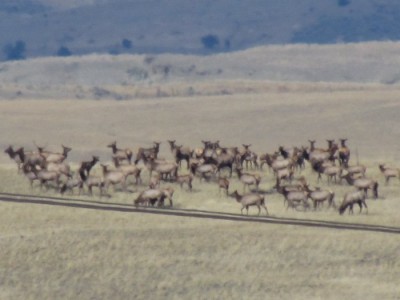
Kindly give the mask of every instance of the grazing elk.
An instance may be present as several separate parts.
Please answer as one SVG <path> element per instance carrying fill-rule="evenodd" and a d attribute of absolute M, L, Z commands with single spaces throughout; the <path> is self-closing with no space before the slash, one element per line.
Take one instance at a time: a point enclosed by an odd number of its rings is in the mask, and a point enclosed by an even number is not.
<path fill-rule="evenodd" d="M 396 168 L 388 167 L 383 164 L 379 164 L 379 166 L 380 172 L 384 175 L 386 184 L 388 184 L 390 179 L 391 178 L 393 178 L 398 177 L 400 180 L 400 169 L 398 168 Z"/>
<path fill-rule="evenodd" d="M 144 191 L 142 191 L 134 201 L 133 203 L 136 207 L 140 205 L 148 206 L 152 205 L 153 207 L 157 202 L 158 206 L 160 206 L 164 205 L 164 199 L 167 198 L 169 199 L 171 208 L 173 205 L 172 196 L 174 192 L 173 188 L 168 187 L 164 189 L 148 189 Z"/>
<path fill-rule="evenodd" d="M 379 185 L 378 182 L 372 179 L 368 178 L 353 178 L 353 176 L 349 173 L 346 174 L 341 176 L 341 178 L 345 179 L 348 184 L 354 186 L 358 189 L 364 191 L 366 196 L 367 196 L 367 192 L 369 188 L 373 194 L 373 196 L 376 200 L 378 197 L 378 189 Z"/>
<path fill-rule="evenodd" d="M 342 202 L 339 208 L 339 214 L 342 215 L 348 207 L 349 209 L 349 213 L 353 214 L 353 206 L 354 204 L 358 204 L 360 208 L 359 214 L 362 210 L 363 205 L 365 207 L 367 211 L 366 212 L 368 215 L 368 208 L 365 200 L 366 198 L 366 194 L 364 191 L 358 190 L 360 191 L 356 191 L 350 192 L 345 194 Z"/>
<path fill-rule="evenodd" d="M 120 161 L 126 161 L 130 164 L 131 164 L 132 154 L 132 150 L 128 148 L 124 149 L 121 149 L 117 148 L 117 146 L 116 141 L 115 141 L 106 146 L 112 149 L 113 157 L 115 157 Z"/>
<path fill-rule="evenodd" d="M 175 161 L 181 168 L 181 164 L 182 160 L 185 160 L 187 164 L 187 169 L 189 169 L 189 163 L 191 156 L 192 158 L 193 151 L 189 147 L 185 147 L 176 145 L 176 141 L 174 140 L 168 140 L 168 142 L 170 145 L 170 149 L 175 159 Z"/>
<path fill-rule="evenodd" d="M 190 166 L 190 170 L 192 175 L 199 175 L 201 183 L 202 179 L 209 180 L 210 177 L 216 173 L 218 169 L 217 168 L 214 164 L 203 164 L 199 165 L 192 162 Z"/>
<path fill-rule="evenodd" d="M 242 204 L 241 213 L 242 215 L 243 213 L 243 209 L 247 208 L 246 209 L 247 213 L 248 216 L 248 210 L 250 206 L 257 206 L 258 210 L 258 215 L 260 215 L 261 209 L 262 206 L 265 210 L 267 216 L 269 214 L 267 208 L 265 204 L 265 200 L 264 196 L 259 194 L 253 193 L 242 195 L 240 195 L 236 190 L 231 194 L 229 194 L 229 196 L 235 198 L 238 203 Z"/>

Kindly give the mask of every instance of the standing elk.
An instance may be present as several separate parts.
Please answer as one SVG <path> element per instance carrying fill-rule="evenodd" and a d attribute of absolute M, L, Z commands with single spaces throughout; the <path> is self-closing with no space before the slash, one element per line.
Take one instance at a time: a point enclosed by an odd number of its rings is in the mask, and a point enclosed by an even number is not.
<path fill-rule="evenodd" d="M 264 196 L 259 194 L 253 193 L 242 195 L 240 195 L 236 190 L 231 194 L 228 196 L 235 198 L 238 203 L 242 204 L 241 213 L 242 215 L 245 208 L 248 216 L 248 210 L 250 206 L 257 206 L 258 210 L 258 215 L 259 217 L 261 210 L 262 206 L 265 210 L 267 216 L 269 214 L 267 208 L 265 204 L 265 200 Z"/>
<path fill-rule="evenodd" d="M 79 172 L 79 173 L 83 172 L 86 178 L 87 177 L 90 175 L 90 172 L 94 165 L 99 161 L 99 157 L 97 156 L 92 156 L 92 160 L 90 161 L 84 161 L 80 163 Z"/>
<path fill-rule="evenodd" d="M 226 191 L 225 192 L 226 196 L 228 196 L 229 192 L 229 187 L 230 183 L 228 179 L 225 177 L 219 177 L 217 182 L 218 184 L 219 190 L 219 194 L 221 194 L 221 189 Z"/>
<path fill-rule="evenodd" d="M 393 178 L 398 177 L 400 180 L 400 169 L 398 168 L 396 168 L 388 167 L 383 164 L 379 164 L 379 168 L 381 173 L 384 175 L 386 184 L 390 184 L 389 183 L 390 178 Z"/>
<path fill-rule="evenodd" d="M 14 161 L 17 165 L 18 170 L 18 174 L 21 171 L 23 162 L 21 158 L 21 151 L 23 154 L 24 148 L 22 147 L 16 150 L 15 151 L 11 145 L 4 150 L 5 151 L 3 152 L 8 154 L 10 159 Z"/>
<path fill-rule="evenodd" d="M 149 148 L 141 148 L 143 147 L 138 148 L 135 161 L 134 162 L 135 165 L 137 165 L 141 159 L 145 164 L 146 164 L 150 158 L 157 159 L 161 142 L 153 142 L 153 147 Z"/>
<path fill-rule="evenodd" d="M 115 192 L 115 187 L 117 184 L 121 184 L 124 191 L 126 191 L 126 176 L 122 171 L 118 170 L 109 170 L 107 165 L 105 165 L 101 164 L 103 177 L 105 193 L 106 191 L 107 193 L 109 185 L 113 185 Z"/>
<path fill-rule="evenodd" d="M 341 166 L 348 167 L 348 165 L 350 158 L 350 150 L 346 144 L 347 139 L 340 139 L 341 144 L 338 150 L 338 152 L 339 162 Z"/>
<path fill-rule="evenodd" d="M 117 148 L 117 146 L 116 141 L 115 141 L 106 146 L 112 149 L 113 156 L 117 158 L 119 161 L 123 161 L 126 160 L 130 165 L 131 163 L 132 156 L 132 152 L 129 148 L 123 149 L 121 149 Z"/>
<path fill-rule="evenodd" d="M 185 147 L 176 145 L 176 141 L 174 140 L 168 140 L 168 142 L 170 145 L 170 149 L 175 158 L 175 162 L 181 167 L 181 164 L 182 160 L 185 160 L 187 164 L 187 169 L 189 169 L 189 163 L 191 156 L 192 158 L 193 151 L 189 147 Z"/>
<path fill-rule="evenodd" d="M 63 145 L 61 145 L 63 150 L 62 153 L 58 153 L 45 151 L 43 147 L 37 147 L 38 149 L 39 154 L 44 158 L 45 162 L 50 163 L 61 163 L 67 158 L 68 154 L 72 149 Z"/>
<path fill-rule="evenodd" d="M 314 190 L 311 190 L 307 184 L 305 184 L 304 187 L 305 192 L 307 192 L 308 196 L 308 198 L 312 200 L 314 210 L 316 210 L 318 206 L 322 205 L 324 203 L 323 202 L 327 201 L 328 203 L 328 208 L 331 207 L 336 207 L 334 200 L 335 194 L 333 191 L 329 190 L 323 190 L 318 187 Z"/>
<path fill-rule="evenodd" d="M 237 175 L 239 179 L 243 184 L 243 191 L 244 193 L 247 186 L 249 190 L 251 185 L 254 185 L 257 191 L 258 191 L 260 182 L 261 182 L 261 176 L 257 174 L 243 173 L 241 167 L 237 167 L 236 169 Z"/>
<path fill-rule="evenodd" d="M 126 179 L 131 175 L 135 178 L 135 183 L 136 185 L 142 182 L 141 177 L 141 168 L 137 167 L 136 165 L 128 164 L 129 165 L 124 164 L 120 164 L 120 159 L 119 161 L 118 157 L 113 156 L 112 159 L 115 167 L 117 171 L 120 171 L 125 175 Z"/>
<path fill-rule="evenodd" d="M 182 190 L 183 184 L 186 184 L 188 187 L 189 191 L 192 191 L 192 187 L 193 175 L 191 174 L 187 174 L 183 175 L 179 175 L 175 178 L 175 182 L 179 184 Z"/>

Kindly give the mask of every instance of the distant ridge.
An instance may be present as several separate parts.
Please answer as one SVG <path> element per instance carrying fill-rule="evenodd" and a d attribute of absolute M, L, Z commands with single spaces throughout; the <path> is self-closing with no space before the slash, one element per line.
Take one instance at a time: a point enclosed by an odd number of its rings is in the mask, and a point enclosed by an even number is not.
<path fill-rule="evenodd" d="M 220 0 L 216 1 L 206 0 L 198 1 L 176 0 L 27 0 L 2 0 L 0 7 L 0 60 L 62 55 L 80 55 L 93 53 L 110 54 L 170 53 L 189 54 L 207 54 L 236 51 L 263 45 L 300 43 L 327 44 L 372 41 L 395 41 L 400 39 L 400 1 L 394 0 L 304 0 L 300 1 L 286 0 Z M 17 42 L 23 42 L 24 49 L 16 47 Z M 10 55 L 14 51 L 21 51 L 20 55 Z"/>

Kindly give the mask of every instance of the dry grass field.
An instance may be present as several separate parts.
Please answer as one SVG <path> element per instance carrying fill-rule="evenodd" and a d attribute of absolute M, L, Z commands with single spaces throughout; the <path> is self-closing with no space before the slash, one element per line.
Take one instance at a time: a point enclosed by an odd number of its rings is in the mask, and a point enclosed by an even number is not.
<path fill-rule="evenodd" d="M 279 225 L 196 219 L 29 204 L 0 203 L 0 299 L 266 299 L 400 299 L 398 254 L 400 250 L 400 236 L 392 234 Z M 0 102 L 0 149 L 10 144 L 33 150 L 33 141 L 56 151 L 62 143 L 72 148 L 68 161 L 73 165 L 98 154 L 103 162 L 110 162 L 110 152 L 106 145 L 115 139 L 121 147 L 151 146 L 152 141 L 162 141 L 160 157 L 171 158 L 166 139 L 175 139 L 184 145 L 201 146 L 201 139 L 220 140 L 222 145 L 233 146 L 248 142 L 257 153 L 271 152 L 279 146 L 308 145 L 308 139 L 316 139 L 318 146 L 325 147 L 327 139 L 347 138 L 352 151 L 351 163 L 358 161 L 368 166 L 367 174 L 380 182 L 380 199 L 368 199 L 369 213 L 341 216 L 334 210 L 299 212 L 284 209 L 282 197 L 272 190 L 273 176 L 267 170 L 257 171 L 263 176 L 260 188 L 264 191 L 271 216 L 382 225 L 400 227 L 399 179 L 395 179 L 386 187 L 377 165 L 382 162 L 399 166 L 400 151 L 398 119 L 400 113 L 399 88 L 367 85 L 343 90 L 342 85 L 321 88 L 317 85 L 302 89 L 283 82 L 280 88 L 268 92 L 214 96 L 153 98 L 128 101 L 24 100 Z M 196 178 L 192 194 L 175 186 L 174 207 L 240 213 L 240 206 L 233 199 L 220 196 L 214 183 L 200 183 Z M 31 191 L 27 180 L 18 173 L 6 154 L 0 156 L 0 192 L 30 193 L 54 196 L 54 191 L 41 192 L 37 186 Z M 111 192 L 112 198 L 67 196 L 76 199 L 130 204 L 144 186 L 130 186 L 131 193 Z M 335 190 L 337 204 L 350 188 L 345 185 L 327 185 L 325 177 L 320 185 Z M 308 165 L 305 174 L 313 186 L 318 184 Z M 231 189 L 242 190 L 241 186 L 234 177 Z M 143 176 L 145 183 L 148 177 L 146 171 Z"/>

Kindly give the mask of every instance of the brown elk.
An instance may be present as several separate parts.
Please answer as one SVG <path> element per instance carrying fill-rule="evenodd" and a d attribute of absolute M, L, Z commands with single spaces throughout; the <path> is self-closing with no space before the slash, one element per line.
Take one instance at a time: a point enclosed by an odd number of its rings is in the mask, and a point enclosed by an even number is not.
<path fill-rule="evenodd" d="M 378 197 L 378 189 L 379 185 L 378 182 L 372 179 L 368 178 L 353 178 L 353 176 L 349 173 L 346 174 L 341 176 L 341 178 L 345 179 L 348 184 L 351 185 L 355 186 L 357 189 L 362 190 L 364 191 L 367 196 L 367 194 L 368 189 L 372 190 L 373 196 L 376 200 Z"/>
<path fill-rule="evenodd" d="M 247 186 L 249 190 L 251 185 L 254 185 L 257 191 L 258 191 L 260 182 L 261 182 L 261 176 L 257 174 L 243 173 L 241 167 L 237 167 L 236 169 L 237 175 L 239 179 L 243 184 L 243 193 L 245 190 Z"/>
<path fill-rule="evenodd" d="M 190 170 L 192 175 L 199 175 L 200 179 L 201 182 L 203 178 L 204 179 L 209 180 L 209 177 L 215 174 L 216 174 L 217 170 L 218 170 L 216 165 L 210 164 L 203 164 L 199 165 L 199 164 L 192 163 L 190 166 Z"/>
<path fill-rule="evenodd" d="M 160 178 L 165 180 L 168 179 L 176 178 L 178 174 L 178 166 L 179 165 L 174 162 L 162 161 L 157 161 L 151 156 L 150 155 L 146 161 L 146 167 L 148 167 L 150 179 L 153 171 L 157 172 L 160 176 Z"/>
<path fill-rule="evenodd" d="M 116 170 L 109 170 L 107 165 L 105 165 L 101 164 L 105 191 L 107 192 L 109 185 L 113 185 L 115 191 L 115 187 L 118 183 L 122 185 L 124 191 L 126 191 L 126 176 L 122 171 Z"/>
<path fill-rule="evenodd" d="M 135 165 L 137 165 L 141 159 L 145 164 L 146 164 L 150 158 L 157 159 L 160 147 L 161 142 L 153 142 L 153 147 L 149 148 L 141 148 L 143 147 L 138 148 L 135 161 L 134 160 Z"/>
<path fill-rule="evenodd" d="M 132 157 L 132 153 L 131 149 L 127 148 L 125 149 L 121 149 L 117 148 L 117 144 L 116 141 L 115 141 L 106 146 L 112 149 L 113 157 L 116 157 L 119 161 L 123 161 L 126 160 L 130 165 Z"/>
<path fill-rule="evenodd" d="M 126 179 L 131 175 L 135 178 L 135 183 L 136 185 L 142 182 L 141 177 L 141 168 L 139 168 L 135 165 L 129 164 L 120 164 L 120 159 L 119 161 L 118 157 L 113 156 L 112 159 L 115 167 L 117 171 L 120 171 L 125 175 Z"/>
<path fill-rule="evenodd" d="M 183 147 L 181 144 L 180 146 L 176 145 L 176 141 L 174 140 L 168 140 L 168 142 L 170 145 L 170 149 L 175 158 L 175 162 L 181 167 L 181 163 L 183 159 L 184 160 L 187 162 L 187 169 L 189 169 L 189 163 L 191 156 L 192 158 L 193 151 L 188 147 Z"/>
<path fill-rule="evenodd" d="M 57 190 L 59 189 L 60 179 L 60 173 L 56 171 L 41 170 L 37 170 L 36 166 L 31 164 L 30 169 L 35 175 L 40 183 L 40 188 L 42 189 L 44 185 L 50 182 L 54 182 L 56 185 Z"/>
<path fill-rule="evenodd" d="M 391 177 L 392 178 L 398 177 L 400 180 L 400 169 L 398 168 L 388 167 L 383 164 L 379 164 L 379 168 L 381 173 L 384 175 L 386 184 L 388 184 Z"/>
<path fill-rule="evenodd" d="M 61 163 L 67 158 L 68 154 L 72 149 L 63 145 L 61 145 L 63 150 L 62 153 L 59 153 L 44 151 L 43 147 L 37 147 L 39 153 L 45 160 L 45 162 L 50 163 Z"/>
<path fill-rule="evenodd" d="M 144 191 L 142 191 L 134 201 L 133 203 L 135 206 L 139 206 L 141 204 L 145 206 L 150 206 L 150 205 L 154 206 L 154 204 L 158 203 L 158 206 L 162 206 L 164 203 L 164 199 L 167 198 L 169 199 L 171 208 L 173 205 L 172 196 L 174 192 L 173 188 L 168 187 L 164 189 L 148 189 Z"/>
<path fill-rule="evenodd" d="M 84 174 L 87 178 L 90 174 L 90 172 L 94 165 L 99 161 L 99 157 L 97 156 L 92 156 L 92 160 L 90 161 L 84 161 L 80 163 L 79 172 L 79 173 L 84 172 Z"/>
<path fill-rule="evenodd" d="M 177 182 L 180 186 L 182 190 L 183 184 L 186 184 L 188 187 L 189 191 L 192 191 L 192 187 L 193 175 L 191 174 L 187 174 L 183 175 L 179 175 L 175 178 L 175 182 Z"/>
<path fill-rule="evenodd" d="M 66 182 L 62 183 L 60 190 L 61 195 L 63 195 L 67 190 L 70 191 L 71 194 L 73 194 L 73 189 L 77 187 L 78 187 L 78 195 L 81 195 L 83 191 L 83 187 L 84 183 L 82 179 L 78 176 L 79 177 L 72 178 L 68 178 Z"/>
<path fill-rule="evenodd" d="M 346 144 L 347 139 L 340 139 L 341 144 L 338 150 L 338 154 L 339 162 L 341 166 L 348 167 L 348 165 L 350 158 L 350 150 Z"/>
<path fill-rule="evenodd" d="M 218 183 L 219 191 L 219 195 L 221 192 L 221 188 L 223 191 L 224 189 L 227 197 L 229 193 L 229 187 L 230 183 L 228 179 L 225 177 L 219 177 L 217 183 Z"/>
<path fill-rule="evenodd" d="M 304 191 L 301 190 L 297 191 L 290 190 L 285 187 L 282 187 L 279 191 L 284 197 L 284 204 L 287 204 L 287 209 L 292 208 L 298 210 L 299 210 L 299 207 L 302 207 L 302 209 L 306 210 L 309 208 L 308 197 L 308 192 Z"/>
<path fill-rule="evenodd" d="M 80 177 L 85 185 L 87 186 L 89 194 L 91 197 L 93 194 L 93 187 L 95 187 L 99 188 L 99 193 L 100 197 L 102 196 L 103 192 L 104 184 L 104 180 L 102 176 L 97 176 L 89 175 L 91 176 L 86 176 L 86 174 L 84 171 L 80 170 L 79 173 Z"/>
<path fill-rule="evenodd" d="M 366 193 L 363 191 L 357 190 L 359 191 L 355 191 L 351 192 L 345 194 L 342 202 L 339 208 L 339 214 L 342 215 L 348 207 L 349 209 L 349 213 L 353 214 L 353 206 L 354 204 L 358 204 L 360 208 L 359 214 L 362 210 L 363 205 L 365 207 L 367 211 L 366 212 L 368 215 L 368 208 L 365 200 L 366 198 Z"/>
<path fill-rule="evenodd" d="M 328 203 L 328 208 L 331 207 L 336 207 L 334 200 L 335 194 L 333 191 L 329 190 L 323 190 L 318 187 L 314 190 L 311 190 L 307 184 L 304 184 L 304 189 L 307 193 L 308 197 L 312 200 L 313 204 L 314 210 L 324 202 L 327 201 Z"/>
<path fill-rule="evenodd" d="M 50 162 L 52 163 L 45 162 L 42 166 L 44 170 L 57 172 L 61 175 L 63 175 L 67 177 L 68 178 L 72 178 L 72 176 L 69 164 L 68 164 L 65 162 L 60 163 L 56 163 Z"/>
<path fill-rule="evenodd" d="M 240 152 L 239 151 L 239 156 L 240 166 L 244 167 L 243 166 L 243 162 L 245 162 L 246 168 L 247 170 L 250 164 L 251 169 L 252 168 L 258 168 L 259 166 L 257 161 L 258 157 L 258 155 L 254 152 L 250 150 L 250 148 L 251 144 L 242 144 L 242 145 L 244 149 Z"/>
<path fill-rule="evenodd" d="M 22 167 L 23 162 L 21 158 L 21 153 L 23 153 L 24 149 L 23 147 L 20 148 L 16 150 L 15 151 L 11 145 L 4 150 L 5 151 L 3 152 L 8 154 L 10 159 L 12 160 L 17 164 L 18 172 L 20 172 Z"/>
<path fill-rule="evenodd" d="M 250 206 L 257 206 L 258 210 L 258 215 L 260 215 L 261 209 L 262 206 L 265 210 L 267 216 L 269 214 L 267 208 L 265 204 L 265 200 L 264 196 L 259 194 L 253 193 L 242 195 L 240 195 L 236 190 L 231 194 L 228 195 L 236 199 L 236 201 L 242 205 L 241 212 L 242 215 L 245 208 L 248 216 L 248 210 Z"/>

